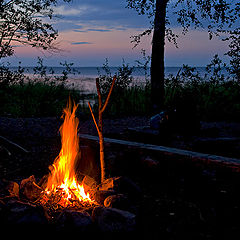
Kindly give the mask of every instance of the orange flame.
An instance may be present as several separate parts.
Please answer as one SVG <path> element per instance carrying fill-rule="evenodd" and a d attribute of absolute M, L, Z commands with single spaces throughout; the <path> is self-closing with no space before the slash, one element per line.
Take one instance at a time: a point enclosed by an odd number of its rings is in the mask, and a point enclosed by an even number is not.
<path fill-rule="evenodd" d="M 78 106 L 74 103 L 72 107 L 70 99 L 67 106 L 64 110 L 64 121 L 60 129 L 61 138 L 62 146 L 61 150 L 58 156 L 55 160 L 51 168 L 51 172 L 48 178 L 47 185 L 45 192 L 48 194 L 61 191 L 61 195 L 62 197 L 61 202 L 64 207 L 71 205 L 71 199 L 87 202 L 93 202 L 90 198 L 89 193 L 86 194 L 83 186 L 78 183 L 75 171 L 75 164 L 79 151 L 79 139 L 77 134 L 77 130 L 79 122 L 75 115 Z"/>

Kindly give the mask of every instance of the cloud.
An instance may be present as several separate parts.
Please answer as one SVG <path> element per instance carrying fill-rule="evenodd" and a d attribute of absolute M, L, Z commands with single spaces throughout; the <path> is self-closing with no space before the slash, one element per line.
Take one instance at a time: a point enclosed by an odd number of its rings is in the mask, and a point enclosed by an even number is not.
<path fill-rule="evenodd" d="M 89 44 L 93 44 L 90 42 L 73 42 L 70 44 L 75 45 L 80 45 Z"/>
<path fill-rule="evenodd" d="M 123 31 L 130 28 L 133 29 L 146 29 L 149 25 L 149 21 L 146 16 L 139 16 L 135 10 L 131 9 L 126 9 L 126 1 L 124 0 L 115 1 L 111 0 L 101 0 L 103 1 L 95 0 L 83 0 L 79 1 L 73 1 L 69 3 L 65 3 L 59 6 L 56 6 L 54 9 L 56 15 L 60 15 L 60 19 L 56 20 L 57 27 L 60 31 L 63 29 L 67 28 L 76 32 L 107 32 L 120 29 Z M 85 29 L 78 30 L 76 27 L 77 24 L 84 25 Z M 64 21 L 66 21 L 66 28 L 64 25 Z M 59 21 L 62 24 L 57 24 Z M 72 23 L 72 27 L 69 25 Z M 63 17 L 61 20 L 61 16 Z"/>
<path fill-rule="evenodd" d="M 83 33 L 92 32 L 109 32 L 112 30 L 108 29 L 95 29 L 89 28 L 91 29 L 82 30 L 76 29 L 72 31 L 77 32 L 85 32 Z"/>
<path fill-rule="evenodd" d="M 112 30 L 106 29 L 87 29 L 88 32 L 109 32 Z"/>
<path fill-rule="evenodd" d="M 84 30 L 75 29 L 72 31 L 77 32 L 86 32 L 88 31 Z"/>
<path fill-rule="evenodd" d="M 54 14 L 62 16 L 74 16 L 79 15 L 83 12 L 85 12 L 86 8 L 85 6 L 79 6 L 76 8 L 71 7 L 68 5 L 59 5 L 61 6 L 57 6 L 53 8 L 54 12 Z"/>

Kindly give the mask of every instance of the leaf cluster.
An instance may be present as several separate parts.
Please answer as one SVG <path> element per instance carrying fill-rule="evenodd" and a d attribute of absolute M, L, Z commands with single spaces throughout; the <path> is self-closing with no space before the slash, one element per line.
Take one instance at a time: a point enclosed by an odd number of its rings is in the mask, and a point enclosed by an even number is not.
<path fill-rule="evenodd" d="M 232 31 L 230 31 L 230 36 L 225 39 L 230 41 L 229 47 L 229 51 L 225 54 L 230 57 L 230 65 L 229 72 L 234 75 L 236 81 L 240 82 L 240 27 L 239 27 Z"/>
<path fill-rule="evenodd" d="M 133 80 L 132 71 L 133 73 L 134 67 L 131 67 L 123 61 L 122 65 L 118 68 L 116 73 L 112 74 L 108 63 L 108 59 L 107 58 L 101 69 L 98 69 L 99 79 L 99 83 L 101 90 L 103 96 L 106 97 L 107 93 L 108 93 L 110 88 L 111 88 L 113 76 L 114 74 L 116 77 L 116 82 L 114 87 L 113 94 L 113 96 L 115 92 L 118 92 L 118 94 L 123 91 L 127 88 L 129 87 Z"/>
<path fill-rule="evenodd" d="M 49 22 L 53 17 L 53 12 L 52 5 L 56 4 L 58 0 L 0 0 L 0 58 L 10 56 L 14 54 L 14 45 L 18 44 L 23 45 L 28 45 L 46 50 L 50 50 L 53 51 L 58 49 L 52 44 L 54 40 L 56 40 L 58 33 Z M 70 0 L 64 0 L 68 2 Z"/>
<path fill-rule="evenodd" d="M 174 43 L 177 47 L 177 41 L 178 35 L 174 33 L 170 27 L 172 23 L 169 16 L 176 16 L 173 21 L 176 21 L 182 28 L 182 33 L 185 34 L 188 32 L 191 27 L 196 28 L 200 28 L 204 29 L 207 25 L 207 29 L 211 40 L 215 33 L 215 35 L 219 36 L 219 34 L 225 32 L 234 27 L 234 25 L 240 17 L 240 5 L 239 1 L 235 0 L 231 1 L 223 0 L 175 0 L 177 1 L 169 0 L 165 0 L 167 8 L 166 25 L 165 35 L 168 41 Z M 127 0 L 127 8 L 131 8 L 136 10 L 139 15 L 147 15 L 150 20 L 150 27 L 146 30 L 138 35 L 131 38 L 133 38 L 132 42 L 135 43 L 134 47 L 138 45 L 142 37 L 151 34 L 154 28 L 154 19 L 153 19 L 156 14 L 161 14 L 156 12 L 156 0 Z"/>

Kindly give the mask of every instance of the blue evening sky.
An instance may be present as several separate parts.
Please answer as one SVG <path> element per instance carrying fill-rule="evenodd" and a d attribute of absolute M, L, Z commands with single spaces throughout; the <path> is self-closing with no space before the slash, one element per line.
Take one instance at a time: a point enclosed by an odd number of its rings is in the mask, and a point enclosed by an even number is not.
<path fill-rule="evenodd" d="M 137 60 L 141 60 L 141 49 L 145 49 L 149 56 L 151 51 L 151 36 L 144 38 L 139 46 L 133 49 L 133 45 L 130 38 L 133 35 L 137 35 L 149 27 L 149 19 L 145 16 L 140 16 L 132 9 L 126 9 L 126 0 L 74 0 L 70 3 L 60 2 L 54 8 L 56 16 L 52 22 L 51 22 L 59 32 L 59 37 L 56 43 L 61 50 L 59 53 L 44 53 L 30 47 L 16 46 L 14 56 L 7 59 L 13 65 L 17 65 L 20 60 L 23 66 L 32 66 L 36 64 L 37 60 L 37 56 L 43 57 L 46 65 L 53 66 L 58 66 L 60 62 L 68 61 L 73 63 L 77 66 L 101 66 L 107 57 L 109 61 L 109 65 L 114 66 L 119 66 L 124 58 L 127 63 L 133 64 Z M 204 29 L 198 30 L 192 30 L 185 36 L 181 35 L 181 29 L 179 26 L 174 23 L 172 29 L 175 33 L 180 34 L 178 41 L 179 49 L 170 43 L 166 42 L 166 66 L 182 66 L 182 64 L 188 64 L 192 66 L 205 66 L 212 59 L 213 55 L 217 53 L 222 57 L 228 48 L 227 43 L 215 38 L 210 41 L 207 33 Z M 175 16 L 173 15 L 169 18 L 174 20 Z"/>

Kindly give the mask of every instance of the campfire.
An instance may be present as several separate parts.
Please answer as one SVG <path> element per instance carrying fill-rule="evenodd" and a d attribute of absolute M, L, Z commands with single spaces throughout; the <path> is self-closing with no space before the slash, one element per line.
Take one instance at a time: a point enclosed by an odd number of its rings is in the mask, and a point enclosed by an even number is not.
<path fill-rule="evenodd" d="M 21 180 L 20 184 L 16 182 L 6 180 L 0 181 L 0 220 L 7 219 L 6 224 L 14 225 L 29 226 L 42 224 L 46 226 L 51 225 L 57 230 L 74 229 L 78 231 L 90 231 L 93 229 L 104 232 L 134 231 L 136 224 L 136 215 L 130 212 L 136 212 L 135 200 L 140 199 L 141 191 L 136 184 L 126 177 L 121 176 L 106 178 L 103 141 L 103 137 L 102 114 L 106 107 L 109 100 L 116 77 L 114 77 L 110 91 L 104 104 L 102 104 L 100 88 L 98 80 L 96 80 L 96 84 L 99 96 L 99 114 L 98 125 L 89 102 L 89 108 L 99 135 L 100 157 L 100 164 L 101 182 L 99 183 L 90 176 L 83 174 L 76 170 L 78 164 L 81 159 L 81 152 L 79 146 L 78 126 L 79 122 L 78 118 L 76 117 L 77 105 L 69 99 L 66 107 L 63 112 L 64 121 L 60 128 L 61 142 L 61 149 L 53 164 L 49 166 L 50 172 L 38 181 L 33 175 L 28 178 Z M 1 217 L 1 211 L 5 213 Z"/>
<path fill-rule="evenodd" d="M 90 197 L 89 193 L 86 192 L 83 185 L 79 183 L 75 169 L 76 161 L 79 155 L 79 139 L 77 134 L 78 124 L 79 122 L 75 115 L 77 109 L 77 105 L 69 100 L 67 106 L 64 110 L 64 121 L 60 129 L 62 147 L 60 152 L 54 162 L 50 167 L 50 173 L 47 179 L 46 186 L 43 192 L 40 201 L 41 204 L 46 205 L 51 205 L 57 208 L 75 207 L 92 205 L 94 202 Z"/>

